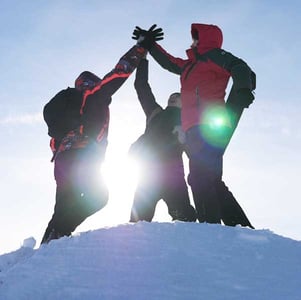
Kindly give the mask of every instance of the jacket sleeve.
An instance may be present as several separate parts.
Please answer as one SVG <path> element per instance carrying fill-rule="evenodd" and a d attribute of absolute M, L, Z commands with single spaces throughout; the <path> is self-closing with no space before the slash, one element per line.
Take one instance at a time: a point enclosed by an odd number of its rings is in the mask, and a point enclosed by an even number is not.
<path fill-rule="evenodd" d="M 154 47 L 151 48 L 150 52 L 149 52 L 154 59 L 165 69 L 173 73 L 180 75 L 185 66 L 188 60 L 184 60 L 180 58 L 177 58 L 171 55 L 164 50 L 160 45 L 156 43 Z"/>
<path fill-rule="evenodd" d="M 86 91 L 83 102 L 82 109 L 85 105 L 86 99 L 91 95 L 96 95 L 103 98 L 103 99 L 107 99 L 111 97 L 121 86 L 137 67 L 140 61 L 147 51 L 143 47 L 133 46 L 126 54 L 122 56 L 112 71 L 105 75 L 98 85 L 97 85 L 91 90 Z"/>
<path fill-rule="evenodd" d="M 107 74 L 94 88 L 85 92 L 83 98 L 82 105 L 80 111 L 82 118 L 83 129 L 86 134 L 93 137 L 98 135 L 101 130 L 105 127 L 108 122 L 108 107 L 111 101 L 111 97 L 121 86 L 137 67 L 141 59 L 145 56 L 146 51 L 143 47 L 133 46 L 126 54 L 122 56 L 112 71 Z"/>
<path fill-rule="evenodd" d="M 142 59 L 136 70 L 136 75 L 134 83 L 138 98 L 144 112 L 147 118 L 147 120 L 149 120 L 158 112 L 162 111 L 162 110 L 161 106 L 157 103 L 153 94 L 150 86 L 148 82 L 148 60 L 144 59 Z"/>
<path fill-rule="evenodd" d="M 230 53 L 222 49 L 215 49 L 207 53 L 208 58 L 220 66 L 225 69 L 230 73 L 233 80 L 233 88 L 237 91 L 241 89 L 248 89 L 252 91 L 255 89 L 255 74 L 247 64 L 246 62 Z"/>

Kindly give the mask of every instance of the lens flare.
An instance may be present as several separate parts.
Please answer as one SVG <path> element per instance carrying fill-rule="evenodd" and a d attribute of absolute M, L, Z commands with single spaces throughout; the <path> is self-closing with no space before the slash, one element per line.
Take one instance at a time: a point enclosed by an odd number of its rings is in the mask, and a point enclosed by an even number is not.
<path fill-rule="evenodd" d="M 224 106 L 215 105 L 217 106 L 212 106 L 207 108 L 203 115 L 201 122 L 201 127 L 202 135 L 206 141 L 208 143 L 215 147 L 224 148 L 227 143 L 231 127 L 229 116 Z"/>

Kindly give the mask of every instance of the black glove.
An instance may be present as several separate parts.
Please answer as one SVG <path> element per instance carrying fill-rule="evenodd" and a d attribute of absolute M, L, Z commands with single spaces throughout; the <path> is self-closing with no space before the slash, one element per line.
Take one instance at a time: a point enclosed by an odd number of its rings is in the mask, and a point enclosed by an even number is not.
<path fill-rule="evenodd" d="M 132 39 L 137 40 L 137 44 L 142 47 L 148 50 L 150 50 L 153 46 L 155 42 L 163 39 L 163 35 L 164 35 L 162 28 L 159 28 L 155 29 L 157 25 L 155 24 L 150 27 L 148 31 L 145 30 L 140 28 L 141 27 L 136 26 L 134 32 L 133 30 L 133 34 Z"/>
<path fill-rule="evenodd" d="M 251 90 L 247 88 L 244 88 L 237 91 L 238 98 L 238 102 L 243 106 L 241 107 L 248 108 L 250 104 L 252 104 L 255 98 Z"/>

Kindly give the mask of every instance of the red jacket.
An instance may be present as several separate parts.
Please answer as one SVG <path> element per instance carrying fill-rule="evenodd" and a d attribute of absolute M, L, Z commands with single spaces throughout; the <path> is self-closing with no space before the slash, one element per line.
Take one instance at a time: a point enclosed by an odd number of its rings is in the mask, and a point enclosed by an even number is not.
<path fill-rule="evenodd" d="M 206 109 L 212 105 L 219 105 L 224 106 L 225 92 L 230 76 L 232 76 L 234 85 L 237 90 L 244 88 L 252 89 L 251 78 L 251 70 L 244 61 L 221 49 L 223 38 L 221 30 L 216 25 L 196 24 L 191 24 L 191 36 L 198 36 L 199 42 L 197 48 L 189 49 L 186 51 L 188 58 L 184 59 L 174 57 L 165 51 L 162 47 L 157 44 L 150 50 L 150 53 L 157 62 L 164 68 L 176 74 L 180 75 L 181 87 L 182 111 L 182 127 L 186 131 L 193 126 L 206 123 L 204 115 Z"/>

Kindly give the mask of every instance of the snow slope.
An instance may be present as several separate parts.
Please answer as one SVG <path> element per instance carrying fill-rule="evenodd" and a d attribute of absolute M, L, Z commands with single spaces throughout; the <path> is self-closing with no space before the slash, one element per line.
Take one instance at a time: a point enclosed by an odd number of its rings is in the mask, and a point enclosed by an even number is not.
<path fill-rule="evenodd" d="M 301 299 L 301 242 L 279 236 L 267 230 L 253 230 L 245 228 L 193 223 L 154 223 L 140 222 L 136 224 L 126 224 L 82 233 L 69 238 L 65 237 L 34 250 L 34 239 L 27 239 L 19 250 L 0 256 L 0 300 L 51 299 L 165 299 L 241 299 Z"/>

